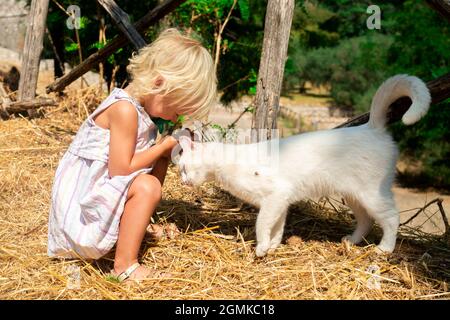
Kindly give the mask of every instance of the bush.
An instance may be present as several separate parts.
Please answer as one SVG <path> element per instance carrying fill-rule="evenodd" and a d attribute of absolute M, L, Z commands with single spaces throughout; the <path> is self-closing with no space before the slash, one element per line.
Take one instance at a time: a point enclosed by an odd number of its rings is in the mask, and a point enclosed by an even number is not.
<path fill-rule="evenodd" d="M 352 38 L 344 40 L 336 47 L 331 47 L 320 48 L 308 51 L 297 51 L 296 54 L 304 56 L 295 61 L 296 67 L 299 71 L 299 77 L 310 82 L 314 85 L 330 85 L 331 89 L 330 94 L 336 106 L 349 110 L 354 110 L 358 112 L 363 112 L 369 110 L 371 98 L 376 89 L 387 75 L 387 72 L 385 67 L 386 63 L 388 51 L 392 43 L 392 37 L 375 34 L 370 36 Z"/>
<path fill-rule="evenodd" d="M 450 121 L 450 99 L 445 102 L 431 106 L 427 115 L 417 123 L 412 126 L 405 126 L 399 123 L 391 126 L 394 138 L 398 143 L 405 159 L 420 163 L 420 170 L 415 178 L 416 182 L 437 187 L 450 188 L 450 130 L 448 124 Z"/>

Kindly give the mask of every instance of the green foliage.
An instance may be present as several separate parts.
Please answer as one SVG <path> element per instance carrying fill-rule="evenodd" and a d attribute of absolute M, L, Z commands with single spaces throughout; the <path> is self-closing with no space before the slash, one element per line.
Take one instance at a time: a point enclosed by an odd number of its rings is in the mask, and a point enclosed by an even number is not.
<path fill-rule="evenodd" d="M 258 75 L 255 69 L 251 69 L 248 77 L 248 81 L 251 85 L 251 86 L 248 90 L 248 94 L 253 95 L 255 95 L 256 94 L 257 80 Z"/>
<path fill-rule="evenodd" d="M 219 88 L 222 92 L 221 101 L 227 103 L 247 93 L 254 93 L 256 89 L 256 76 L 253 70 L 258 70 L 262 43 L 263 29 L 262 24 L 266 3 L 261 1 L 238 0 L 237 4 L 231 14 L 230 19 L 222 35 L 222 40 L 220 60 L 218 67 L 218 74 Z M 180 29 L 191 30 L 200 38 L 205 46 L 213 53 L 215 41 L 214 35 L 218 33 L 219 28 L 228 14 L 233 4 L 233 0 L 189 0 L 176 9 L 172 17 L 171 22 Z"/>
<path fill-rule="evenodd" d="M 66 52 L 70 52 L 77 51 L 78 49 L 78 44 L 76 43 L 70 43 L 65 46 L 65 50 Z"/>
<path fill-rule="evenodd" d="M 120 281 L 118 276 L 110 274 L 107 275 L 103 278 L 107 281 L 117 284 L 121 283 L 121 281 Z"/>
<path fill-rule="evenodd" d="M 250 17 L 250 9 L 249 0 L 238 0 L 237 4 L 242 18 L 244 21 L 248 21 Z"/>
<path fill-rule="evenodd" d="M 167 120 L 160 118 L 153 118 L 152 120 L 155 124 L 157 127 L 160 134 L 164 134 L 174 132 L 172 131 L 178 128 L 181 128 L 186 117 L 183 115 L 179 115 L 175 124 L 173 121 Z"/>
<path fill-rule="evenodd" d="M 79 22 L 79 30 L 84 29 L 85 29 L 90 22 L 90 21 L 87 17 L 83 16 L 81 16 Z"/>
<path fill-rule="evenodd" d="M 308 51 L 304 49 L 298 52 L 298 59 L 295 60 L 295 67 L 298 71 L 297 76 L 304 81 L 308 81 L 317 86 L 322 85 L 330 85 L 330 95 L 337 106 L 346 109 L 354 110 L 361 112 L 368 110 L 370 104 L 370 100 L 377 87 L 386 76 L 386 70 L 383 68 L 386 62 L 388 50 L 392 42 L 392 38 L 388 36 L 374 34 L 366 37 L 358 37 L 342 40 L 338 46 L 314 49 Z"/>
<path fill-rule="evenodd" d="M 427 115 L 420 121 L 412 126 L 406 127 L 400 123 L 391 126 L 394 137 L 399 143 L 400 147 L 407 159 L 411 159 L 422 164 L 422 170 L 419 175 L 421 182 L 438 187 L 450 188 L 450 130 L 448 124 L 450 121 L 450 100 L 431 107 Z"/>
<path fill-rule="evenodd" d="M 447 21 L 427 6 L 423 1 L 413 0 L 404 1 L 403 7 L 395 13 L 395 20 L 392 24 L 392 30 L 395 35 L 395 41 L 389 52 L 389 56 L 388 65 L 392 66 L 392 73 L 405 72 L 419 76 L 426 80 L 429 80 L 444 74 L 450 71 L 450 26 Z"/>
<path fill-rule="evenodd" d="M 447 21 L 437 14 L 421 1 L 415 0 L 409 0 L 404 2 L 402 9 L 397 12 L 395 19 L 395 40 L 389 51 L 389 58 L 387 63 L 393 73 L 407 73 L 416 75 L 427 81 L 450 72 L 450 26 Z M 404 155 L 417 160 L 422 164 L 421 179 L 429 185 L 450 188 L 450 125 L 450 99 L 446 101 L 431 107 L 426 117 L 414 125 L 409 127 L 399 124 L 392 127 L 395 139 L 399 141 L 400 147 Z"/>

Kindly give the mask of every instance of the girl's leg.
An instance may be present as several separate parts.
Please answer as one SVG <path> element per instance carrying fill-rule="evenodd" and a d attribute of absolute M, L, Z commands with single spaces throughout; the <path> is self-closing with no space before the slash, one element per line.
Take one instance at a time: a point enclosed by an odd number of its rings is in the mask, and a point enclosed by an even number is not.
<path fill-rule="evenodd" d="M 157 177 L 160 182 L 161 186 L 163 185 L 167 171 L 170 159 L 165 157 L 160 157 L 156 162 L 151 173 L 153 176 Z"/>
<path fill-rule="evenodd" d="M 136 177 L 129 188 L 127 199 L 122 217 L 120 222 L 118 239 L 116 249 L 114 268 L 115 273 L 119 274 L 124 271 L 133 264 L 137 262 L 139 249 L 152 215 L 161 199 L 161 181 L 153 175 L 143 174 Z M 151 273 L 150 269 L 141 265 L 129 278 L 136 279 L 144 278 Z"/>
<path fill-rule="evenodd" d="M 163 234 L 166 233 L 169 238 L 174 237 L 180 233 L 178 229 L 175 224 L 172 223 L 167 225 L 163 226 L 159 224 L 150 224 L 147 230 L 149 234 L 153 239 L 158 240 L 163 237 Z M 163 158 L 158 159 L 153 168 L 151 174 L 157 178 L 160 182 L 162 186 L 164 182 L 168 167 L 170 159 L 165 157 L 161 157 Z"/>

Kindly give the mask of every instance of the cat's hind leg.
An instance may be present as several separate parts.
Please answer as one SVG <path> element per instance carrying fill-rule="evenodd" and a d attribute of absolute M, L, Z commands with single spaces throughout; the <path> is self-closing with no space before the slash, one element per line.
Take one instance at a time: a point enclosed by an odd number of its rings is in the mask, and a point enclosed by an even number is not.
<path fill-rule="evenodd" d="M 343 237 L 343 240 L 347 240 L 353 244 L 357 244 L 361 242 L 365 236 L 369 233 L 373 225 L 373 219 L 368 215 L 367 211 L 360 202 L 352 197 L 345 197 L 346 202 L 352 211 L 357 223 L 356 228 L 352 234 Z"/>
<path fill-rule="evenodd" d="M 399 213 L 395 206 L 395 203 L 392 192 L 387 192 L 384 194 L 376 194 L 375 196 L 369 197 L 365 203 L 368 213 L 383 230 L 383 235 L 381 241 L 377 247 L 380 252 L 392 253 L 395 248 L 396 241 L 399 224 Z"/>
<path fill-rule="evenodd" d="M 399 226 L 399 215 L 398 211 L 394 208 L 392 208 L 380 214 L 379 219 L 375 218 L 377 222 L 381 227 L 383 231 L 383 235 L 381 240 L 377 247 L 378 250 L 382 252 L 391 253 L 394 251 L 396 242 L 398 228 Z"/>
<path fill-rule="evenodd" d="M 272 245 L 271 240 L 272 231 L 275 226 L 279 221 L 281 217 L 285 217 L 288 207 L 288 203 L 283 197 L 277 196 L 271 196 L 264 200 L 262 204 L 257 218 L 256 225 L 256 237 L 257 241 L 256 254 L 259 257 L 265 256 Z M 281 242 L 282 231 L 282 227 L 280 236 L 280 229 L 275 232 Z M 283 227 L 284 225 L 284 218 L 283 220 Z"/>

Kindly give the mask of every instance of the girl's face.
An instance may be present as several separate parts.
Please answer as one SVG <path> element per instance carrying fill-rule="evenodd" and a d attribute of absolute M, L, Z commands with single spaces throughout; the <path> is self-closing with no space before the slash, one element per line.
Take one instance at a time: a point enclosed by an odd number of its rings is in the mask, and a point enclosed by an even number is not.
<path fill-rule="evenodd" d="M 177 121 L 179 115 L 174 107 L 169 105 L 164 97 L 160 95 L 146 95 L 139 99 L 141 104 L 147 112 L 151 117 L 156 117 L 161 118 L 165 120 L 169 120 L 173 122 Z"/>

